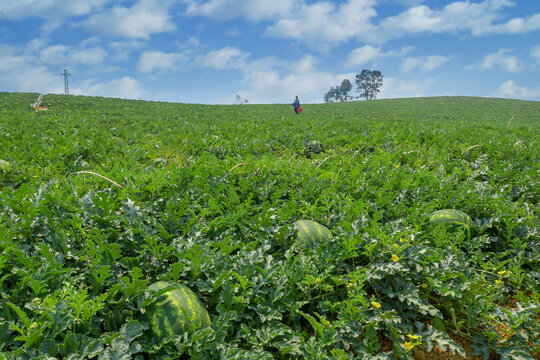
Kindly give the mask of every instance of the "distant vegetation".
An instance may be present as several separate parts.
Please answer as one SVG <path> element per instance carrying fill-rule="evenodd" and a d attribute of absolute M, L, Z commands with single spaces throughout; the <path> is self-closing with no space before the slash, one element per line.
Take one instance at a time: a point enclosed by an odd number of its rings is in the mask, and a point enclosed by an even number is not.
<path fill-rule="evenodd" d="M 361 73 L 356 75 L 355 82 L 357 84 L 357 88 L 356 92 L 360 94 L 356 98 L 364 98 L 367 100 L 371 100 L 376 98 L 383 84 L 383 76 L 381 72 L 377 70 L 372 70 L 364 69 Z M 352 89 L 352 84 L 348 79 L 344 79 L 340 85 L 332 88 L 326 93 L 324 95 L 324 100 L 326 103 L 337 102 L 345 102 L 354 98 L 348 94 Z"/>
<path fill-rule="evenodd" d="M 290 111 L 290 105 L 208 106 L 46 94 L 42 102 L 48 111 L 34 112 L 30 105 L 39 94 L 0 93 L 0 280 L 0 359 L 414 359 L 435 355 L 509 359 L 532 359 L 539 354 L 540 247 L 539 164 L 540 102 L 458 97 L 417 98 L 306 105 L 301 118 Z M 211 326 L 207 326 L 206 313 L 199 308 L 170 318 L 174 306 L 198 304 L 197 298 L 208 311 Z M 200 324 L 174 326 L 169 319 L 198 319 Z M 170 283 L 182 284 L 169 292 Z"/>

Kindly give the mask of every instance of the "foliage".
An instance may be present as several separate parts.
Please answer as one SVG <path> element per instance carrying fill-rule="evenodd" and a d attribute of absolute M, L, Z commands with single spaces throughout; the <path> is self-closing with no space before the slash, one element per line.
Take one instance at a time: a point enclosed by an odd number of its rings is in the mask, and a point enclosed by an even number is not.
<path fill-rule="evenodd" d="M 0 93 L 0 158 L 10 163 L 10 171 L 0 175 L 0 359 L 354 359 L 410 359 L 416 345 L 463 354 L 463 349 L 453 339 L 455 333 L 470 340 L 472 351 L 486 359 L 492 355 L 505 359 L 531 359 L 539 349 L 540 240 L 538 195 L 540 103 L 484 98 L 449 97 L 387 100 L 313 105 L 301 120 L 290 113 L 289 105 L 206 106 L 70 96 L 45 95 L 46 112 L 33 112 L 29 105 L 38 95 Z M 147 286 L 159 280 L 181 283 L 197 294 L 211 315 L 212 327 L 190 330 L 158 343 L 153 340 L 143 309 L 153 300 Z M 301 219 L 310 219 L 328 227 L 333 237 L 315 249 L 297 248 L 293 223 Z M 465 211 L 476 225 L 471 240 L 462 232 L 428 224 L 428 215 L 436 210 L 453 208 Z M 310 141 L 324 142 L 324 152 L 304 155 Z M 81 171 L 91 171 L 116 182 L 119 186 Z"/>
<path fill-rule="evenodd" d="M 326 103 L 339 102 L 344 102 L 352 99 L 353 97 L 348 94 L 352 89 L 352 85 L 348 79 L 344 79 L 340 85 L 335 87 L 331 87 L 331 88 L 328 92 L 324 94 L 324 100 Z"/>
<path fill-rule="evenodd" d="M 356 75 L 355 80 L 357 87 L 358 98 L 364 98 L 367 100 L 371 100 L 375 98 L 380 91 L 380 88 L 383 84 L 383 76 L 381 72 L 377 70 L 373 70 L 363 69 L 361 73 Z"/>

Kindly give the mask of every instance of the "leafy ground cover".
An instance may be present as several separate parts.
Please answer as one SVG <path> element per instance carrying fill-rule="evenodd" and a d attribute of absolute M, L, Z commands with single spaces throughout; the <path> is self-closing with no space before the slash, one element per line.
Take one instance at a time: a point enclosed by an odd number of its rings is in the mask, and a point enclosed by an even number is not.
<path fill-rule="evenodd" d="M 539 358 L 540 273 L 539 160 L 540 102 L 480 98 L 450 97 L 387 100 L 304 106 L 304 113 L 296 117 L 288 105 L 211 106 L 52 95 L 46 95 L 42 101 L 49 111 L 33 112 L 29 105 L 39 94 L 0 93 L 0 194 L 0 359 L 423 359 L 438 353 L 455 358 L 530 359 Z M 209 312 L 213 327 L 195 330 L 159 342 L 151 336 L 144 309 L 155 294 L 147 286 L 159 280 L 180 282 L 195 292 Z M 332 232 L 332 240 L 316 248 L 305 248 L 295 242 L 293 223 L 301 219 L 317 220 Z M 440 225 L 428 225 L 428 213 L 451 207 L 467 213 L 475 224 L 471 237 Z"/>

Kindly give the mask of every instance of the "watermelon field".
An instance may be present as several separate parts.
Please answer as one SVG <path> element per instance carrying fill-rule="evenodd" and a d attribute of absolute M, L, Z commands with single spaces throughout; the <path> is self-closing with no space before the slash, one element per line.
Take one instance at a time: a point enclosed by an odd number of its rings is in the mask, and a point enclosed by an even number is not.
<path fill-rule="evenodd" d="M 329 104 L 304 104 L 302 115 L 295 115 L 291 105 L 198 105 L 45 94 L 42 103 L 48 110 L 35 112 L 30 105 L 40 94 L 0 92 L 0 359 L 414 359 L 540 359 L 540 102 L 468 97 L 443 97 L 377 100 Z"/>

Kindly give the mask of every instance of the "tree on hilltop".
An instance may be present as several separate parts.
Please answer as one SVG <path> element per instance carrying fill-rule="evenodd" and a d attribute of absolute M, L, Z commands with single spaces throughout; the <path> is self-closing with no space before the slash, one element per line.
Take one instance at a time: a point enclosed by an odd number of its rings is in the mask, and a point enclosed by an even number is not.
<path fill-rule="evenodd" d="M 383 76 L 381 72 L 377 70 L 373 70 L 363 69 L 361 73 L 356 76 L 355 81 L 357 85 L 357 90 L 355 91 L 359 94 L 358 98 L 364 98 L 368 100 L 374 99 L 380 91 L 380 87 L 382 86 L 383 82 Z"/>
<path fill-rule="evenodd" d="M 352 84 L 348 79 L 344 79 L 340 85 L 335 87 L 331 87 L 331 88 L 328 92 L 324 94 L 324 100 L 326 103 L 333 102 L 343 102 L 351 99 L 354 97 L 347 95 L 352 89 Z"/>

